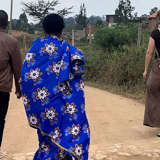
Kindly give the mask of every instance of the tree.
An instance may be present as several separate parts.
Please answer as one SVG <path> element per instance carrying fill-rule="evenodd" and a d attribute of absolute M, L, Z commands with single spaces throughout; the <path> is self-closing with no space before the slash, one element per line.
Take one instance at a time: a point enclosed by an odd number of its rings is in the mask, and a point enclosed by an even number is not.
<path fill-rule="evenodd" d="M 144 15 L 141 15 L 140 19 L 143 20 L 147 20 L 148 19 L 148 15 L 146 14 L 142 14 Z"/>
<path fill-rule="evenodd" d="M 159 10 L 157 9 L 159 8 L 155 7 L 151 9 L 150 14 L 151 15 L 157 11 Z"/>
<path fill-rule="evenodd" d="M 67 17 L 69 18 L 64 18 L 64 21 L 66 25 L 71 24 L 69 25 L 74 25 L 76 23 L 74 17 Z"/>
<path fill-rule="evenodd" d="M 90 16 L 88 19 L 88 23 L 92 25 L 103 25 L 104 22 L 103 21 L 101 17 L 97 16 Z"/>
<path fill-rule="evenodd" d="M 59 0 L 46 0 L 48 1 L 42 0 L 38 0 L 34 2 L 24 2 L 22 3 L 24 7 L 24 9 L 23 10 L 35 20 L 37 20 L 41 23 L 44 18 L 44 17 L 50 13 L 57 13 L 63 16 L 67 15 L 68 14 L 72 12 L 70 12 L 72 8 L 73 7 L 65 8 L 64 8 L 60 10 L 56 10 L 56 6 L 59 4 Z"/>
<path fill-rule="evenodd" d="M 129 0 L 120 0 L 119 3 L 118 8 L 115 10 L 116 20 L 118 23 L 127 23 L 131 20 L 132 20 L 134 16 L 133 17 L 132 12 L 136 9 L 132 6 L 131 5 L 131 1 Z"/>
<path fill-rule="evenodd" d="M 25 12 L 21 13 L 23 14 L 20 14 L 18 23 L 19 27 L 18 26 L 19 30 L 24 31 L 28 31 L 29 29 L 28 19 Z"/>
<path fill-rule="evenodd" d="M 30 24 L 28 23 L 28 19 L 24 11 L 21 15 L 20 13 L 19 19 L 14 19 L 13 22 L 13 29 L 26 32 L 29 32 L 30 28 Z"/>
<path fill-rule="evenodd" d="M 69 32 L 71 32 L 73 28 L 74 30 L 76 25 L 75 18 L 73 17 L 67 17 L 69 18 L 65 18 L 64 17 L 65 27 L 64 31 Z"/>
<path fill-rule="evenodd" d="M 82 26 L 83 28 L 86 27 L 87 21 L 87 17 L 86 8 L 84 3 L 82 3 L 80 7 L 80 11 L 79 15 L 76 16 L 76 20 L 77 24 Z"/>

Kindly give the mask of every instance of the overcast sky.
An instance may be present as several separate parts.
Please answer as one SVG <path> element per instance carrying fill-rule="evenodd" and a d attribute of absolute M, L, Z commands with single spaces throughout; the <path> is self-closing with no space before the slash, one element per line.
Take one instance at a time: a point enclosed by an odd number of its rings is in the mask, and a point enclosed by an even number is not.
<path fill-rule="evenodd" d="M 60 0 L 60 3 L 59 8 L 68 7 L 73 6 L 74 7 L 72 11 L 73 11 L 73 15 L 77 14 L 79 11 L 80 4 L 83 2 L 85 3 L 87 10 L 87 16 L 94 15 L 102 16 L 108 14 L 114 14 L 114 12 L 118 5 L 119 1 L 120 0 Z M 138 15 L 147 14 L 148 14 L 151 9 L 151 8 L 156 7 L 160 8 L 160 0 L 131 0 L 132 4 L 136 9 L 135 11 L 138 12 Z M 20 14 L 21 12 L 22 14 L 22 1 L 37 1 L 35 0 L 13 0 L 14 2 L 13 18 L 18 18 Z M 0 0 L 1 1 L 0 5 L 0 9 L 6 10 L 9 14 L 10 8 L 10 1 L 12 0 Z"/>

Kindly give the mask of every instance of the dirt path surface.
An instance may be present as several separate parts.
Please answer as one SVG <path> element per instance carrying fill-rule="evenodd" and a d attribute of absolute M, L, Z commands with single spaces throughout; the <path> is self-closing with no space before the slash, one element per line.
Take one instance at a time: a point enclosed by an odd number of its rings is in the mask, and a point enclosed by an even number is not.
<path fill-rule="evenodd" d="M 90 122 L 92 138 L 91 141 L 91 149 L 90 159 L 101 160 L 160 160 L 160 138 L 156 137 L 156 135 L 160 130 L 149 128 L 142 125 L 143 121 L 144 105 L 137 102 L 133 100 L 125 98 L 121 96 L 112 94 L 108 92 L 94 88 L 90 87 L 86 87 L 86 105 L 88 117 Z M 7 121 L 4 136 L 3 146 L 2 149 L 6 151 L 11 155 L 19 153 L 31 153 L 36 151 L 37 145 L 37 140 L 36 131 L 28 126 L 23 106 L 21 100 L 16 100 L 16 97 L 12 93 L 11 98 L 9 111 L 7 117 Z"/>

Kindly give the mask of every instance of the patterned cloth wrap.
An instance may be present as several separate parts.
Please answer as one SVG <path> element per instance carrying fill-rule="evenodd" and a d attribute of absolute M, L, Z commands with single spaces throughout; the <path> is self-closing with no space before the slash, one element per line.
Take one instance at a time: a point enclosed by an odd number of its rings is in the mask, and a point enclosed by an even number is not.
<path fill-rule="evenodd" d="M 84 73 L 84 58 L 82 52 L 64 41 L 60 41 L 57 37 L 48 36 L 47 38 L 43 39 L 39 38 L 34 41 L 29 51 L 26 55 L 22 68 L 21 73 L 21 89 L 23 97 L 23 100 L 28 120 L 30 126 L 36 129 L 38 134 L 39 140 L 39 148 L 34 157 L 34 160 L 64 160 L 66 155 L 73 157 L 77 160 L 88 160 L 88 152 L 90 140 L 90 131 L 88 122 L 85 111 L 84 86 L 82 76 Z"/>

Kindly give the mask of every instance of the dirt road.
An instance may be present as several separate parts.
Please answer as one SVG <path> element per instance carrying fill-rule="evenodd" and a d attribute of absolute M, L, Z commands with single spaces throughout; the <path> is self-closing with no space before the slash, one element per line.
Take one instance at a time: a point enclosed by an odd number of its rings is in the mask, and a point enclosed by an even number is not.
<path fill-rule="evenodd" d="M 103 154 L 107 154 L 115 153 L 120 156 L 124 156 L 125 157 L 130 156 L 131 152 L 135 152 L 134 155 L 141 155 L 151 157 L 153 151 L 154 153 L 154 158 L 157 158 L 160 154 L 160 138 L 155 137 L 159 130 L 146 127 L 142 125 L 143 121 L 144 105 L 137 102 L 133 100 L 125 98 L 121 96 L 112 94 L 108 92 L 94 88 L 90 87 L 86 87 L 86 104 L 87 112 L 90 123 L 92 136 L 91 143 L 91 149 L 93 153 L 99 152 L 103 152 Z M 35 130 L 29 127 L 27 122 L 23 106 L 21 100 L 16 100 L 16 98 L 12 93 L 5 131 L 3 145 L 3 150 L 5 150 L 11 154 L 19 153 L 23 153 L 34 152 L 37 147 L 37 138 Z M 122 160 L 126 160 L 123 157 Z M 130 160 L 134 157 L 131 157 Z M 137 160 L 140 158 L 136 158 Z M 148 158 L 144 158 L 145 160 Z M 146 155 L 143 154 L 146 153 Z"/>

